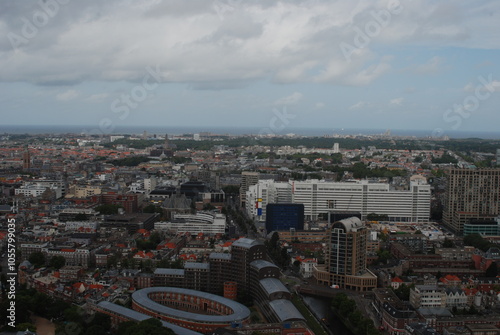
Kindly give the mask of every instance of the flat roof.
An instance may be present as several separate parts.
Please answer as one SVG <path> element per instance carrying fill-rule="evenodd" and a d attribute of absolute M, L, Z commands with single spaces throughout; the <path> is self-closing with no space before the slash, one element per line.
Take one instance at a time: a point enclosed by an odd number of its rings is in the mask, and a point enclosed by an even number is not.
<path fill-rule="evenodd" d="M 186 262 L 184 265 L 184 268 L 187 269 L 198 269 L 209 270 L 210 268 L 210 264 L 208 263 L 187 262 Z"/>
<path fill-rule="evenodd" d="M 157 268 L 154 272 L 155 275 L 173 275 L 184 276 L 185 271 L 183 270 L 185 269 L 181 269 L 163 268 Z"/>
<path fill-rule="evenodd" d="M 152 318 L 152 317 L 122 306 L 106 301 L 98 302 L 98 306 L 103 309 L 108 310 L 115 313 L 120 314 L 131 320 L 139 322 Z M 197 335 L 202 334 L 167 322 L 162 320 L 161 321 L 163 326 L 169 328 L 177 334 L 182 335 Z"/>
<path fill-rule="evenodd" d="M 213 252 L 215 253 L 210 253 L 209 258 L 210 259 L 215 259 L 230 260 L 232 259 L 232 255 L 229 253 L 217 253 Z"/>
<path fill-rule="evenodd" d="M 259 241 L 253 239 L 245 238 L 240 238 L 231 245 L 233 246 L 247 248 L 251 248 L 251 247 L 259 245 L 263 245 L 263 243 Z"/>
<path fill-rule="evenodd" d="M 448 309 L 439 307 L 429 307 L 425 308 L 421 308 L 417 309 L 418 313 L 419 313 L 424 316 L 435 316 L 448 317 L 452 317 L 453 315 Z"/>
<path fill-rule="evenodd" d="M 138 304 L 151 310 L 155 311 L 160 314 L 172 316 L 180 319 L 207 323 L 216 322 L 230 323 L 236 321 L 242 321 L 247 319 L 250 315 L 250 310 L 243 305 L 235 301 L 219 296 L 205 292 L 187 289 L 170 287 L 151 287 L 138 290 L 132 294 L 132 299 Z M 226 306 L 234 312 L 228 315 L 205 315 L 183 311 L 168 307 L 155 302 L 148 295 L 156 292 L 184 294 L 199 297 L 217 302 Z"/>

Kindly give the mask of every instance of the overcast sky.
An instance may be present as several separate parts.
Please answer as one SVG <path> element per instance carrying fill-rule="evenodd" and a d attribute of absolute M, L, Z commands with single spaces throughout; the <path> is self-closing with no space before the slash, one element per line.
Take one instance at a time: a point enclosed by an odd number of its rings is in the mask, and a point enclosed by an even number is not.
<path fill-rule="evenodd" d="M 286 127 L 352 128 L 472 130 L 498 131 L 500 123 L 500 1 L 413 0 L 389 1 L 318 1 L 181 0 L 177 1 L 143 0 L 76 0 L 16 1 L 0 1 L 0 117 L 4 125 L 94 125 L 103 127 L 140 125 L 173 126 L 244 126 L 267 127 L 280 130 Z"/>

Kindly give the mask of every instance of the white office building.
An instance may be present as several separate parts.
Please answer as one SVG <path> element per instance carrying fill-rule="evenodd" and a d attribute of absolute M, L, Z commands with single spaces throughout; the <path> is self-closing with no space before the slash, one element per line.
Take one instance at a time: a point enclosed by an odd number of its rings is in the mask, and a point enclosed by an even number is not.
<path fill-rule="evenodd" d="M 329 182 L 322 180 L 294 181 L 286 182 L 261 181 L 256 185 L 252 186 L 247 193 L 247 213 L 252 217 L 256 217 L 258 213 L 258 207 L 262 208 L 262 215 L 259 220 L 265 220 L 265 206 L 269 203 L 289 202 L 305 204 L 305 220 L 317 220 L 319 216 L 333 210 L 338 211 L 356 211 L 361 213 L 363 220 L 369 214 L 373 213 L 388 216 L 389 221 L 400 222 L 428 222 L 430 215 L 430 209 L 431 193 L 430 186 L 424 179 L 417 179 L 411 181 L 408 190 L 396 190 L 386 183 L 371 183 L 366 180 L 347 182 Z"/>
<path fill-rule="evenodd" d="M 39 197 L 48 189 L 54 193 L 56 199 L 61 198 L 64 194 L 64 188 L 59 185 L 55 183 L 51 184 L 52 183 L 40 182 L 32 182 L 34 183 L 27 182 L 19 188 L 15 189 L 15 195 L 23 195 L 27 197 Z"/>
<path fill-rule="evenodd" d="M 63 223 L 59 223 L 60 226 L 64 226 L 64 230 L 67 231 L 76 231 L 90 233 L 95 233 L 99 227 L 99 223 L 95 221 L 70 221 Z"/>
<path fill-rule="evenodd" d="M 349 182 L 328 182 L 316 180 L 310 180 L 301 182 L 295 182 L 292 186 L 293 202 L 305 204 L 305 215 L 306 219 L 316 220 L 320 214 L 326 213 L 330 210 L 349 211 L 359 211 L 364 219 L 371 213 L 388 216 L 390 221 L 409 222 L 428 222 L 430 215 L 430 204 L 431 196 L 430 185 L 419 180 L 410 182 L 409 190 L 397 190 L 391 189 L 390 185 L 385 183 L 370 183 L 366 180 Z"/>
<path fill-rule="evenodd" d="M 167 230 L 174 233 L 188 233 L 195 235 L 199 233 L 208 234 L 217 234 L 219 233 L 224 234 L 226 225 L 226 216 L 218 213 L 204 212 L 199 212 L 195 214 L 174 214 L 172 220 L 168 222 L 156 222 L 154 228 L 161 230 Z"/>

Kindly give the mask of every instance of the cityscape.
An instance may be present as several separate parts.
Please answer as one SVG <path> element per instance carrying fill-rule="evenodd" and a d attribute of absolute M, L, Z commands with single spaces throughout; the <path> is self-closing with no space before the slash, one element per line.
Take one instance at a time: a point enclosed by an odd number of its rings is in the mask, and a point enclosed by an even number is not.
<path fill-rule="evenodd" d="M 178 0 L 105 1 L 31 0 L 0 3 L 0 308 L 0 335 L 195 335 L 500 335 L 500 100 L 499 2 L 484 0 L 472 2 L 440 1 L 300 0 L 296 1 Z"/>
<path fill-rule="evenodd" d="M 500 224 L 500 140 L 399 137 L 387 131 L 381 134 L 309 137 L 295 135 L 273 136 L 224 135 L 207 132 L 192 134 L 150 134 L 146 131 L 140 134 L 102 135 L 76 134 L 2 134 L 0 153 L 3 296 L 4 310 L 8 310 L 9 273 L 17 272 L 17 322 L 27 328 L 42 324 L 56 333 L 118 332 L 126 334 L 135 323 L 142 326 L 151 317 L 162 321 L 158 326 L 178 334 L 257 334 L 270 332 L 286 334 L 400 334 L 426 332 L 477 334 L 499 332 L 500 308 L 498 271 Z M 11 251 L 9 237 L 15 237 L 15 257 L 5 255 Z"/>

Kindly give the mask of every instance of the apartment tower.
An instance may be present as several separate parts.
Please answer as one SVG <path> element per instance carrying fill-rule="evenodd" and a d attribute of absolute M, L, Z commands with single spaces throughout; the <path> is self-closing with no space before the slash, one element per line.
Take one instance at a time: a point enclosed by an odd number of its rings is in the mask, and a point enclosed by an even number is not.
<path fill-rule="evenodd" d="M 319 282 L 331 286 L 359 291 L 367 291 L 376 287 L 377 283 L 377 277 L 366 268 L 367 244 L 368 232 L 366 227 L 360 219 L 356 217 L 351 217 L 333 223 L 331 227 L 328 231 L 329 241 L 325 259 L 325 266 L 322 268 L 317 267 L 313 274 Z"/>
<path fill-rule="evenodd" d="M 443 215 L 443 223 L 457 233 L 461 234 L 464 230 L 464 225 L 469 223 L 472 219 L 479 220 L 493 220 L 500 214 L 500 168 L 471 169 L 453 168 L 448 172 L 447 187 L 445 197 Z"/>

